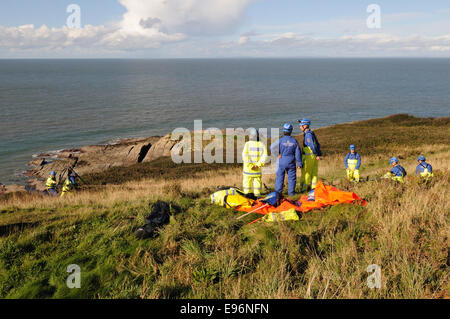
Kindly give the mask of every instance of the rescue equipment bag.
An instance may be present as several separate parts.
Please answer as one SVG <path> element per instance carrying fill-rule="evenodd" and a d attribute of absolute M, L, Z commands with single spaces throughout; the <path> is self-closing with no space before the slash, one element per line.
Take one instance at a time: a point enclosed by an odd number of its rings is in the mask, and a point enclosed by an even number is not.
<path fill-rule="evenodd" d="M 223 207 L 227 208 L 231 208 L 242 207 L 251 208 L 254 202 L 254 201 L 243 196 L 238 194 L 234 195 L 226 195 L 223 200 Z"/>
<path fill-rule="evenodd" d="M 177 206 L 175 206 L 163 201 L 157 201 L 153 206 L 150 214 L 145 220 L 145 225 L 137 229 L 136 233 L 136 237 L 142 239 L 152 237 L 156 237 L 156 230 L 162 227 L 170 222 L 170 217 L 172 214 L 171 209 L 175 213 L 181 209 Z"/>
<path fill-rule="evenodd" d="M 222 188 L 219 188 L 219 190 L 212 194 L 210 196 L 211 203 L 216 205 L 223 206 L 224 206 L 224 200 L 225 196 L 232 195 L 239 195 L 247 198 L 248 199 L 254 200 L 257 198 L 252 194 L 244 194 L 244 192 L 238 188 L 234 187 L 226 187 Z"/>
<path fill-rule="evenodd" d="M 218 186 L 217 191 L 228 190 L 229 194 L 231 191 L 233 195 L 238 194 L 239 194 L 245 197 L 249 198 L 253 200 L 256 200 L 257 198 L 253 193 L 249 193 L 245 194 L 243 190 L 237 187 L 233 186 L 226 186 L 224 187 L 219 187 Z"/>
<path fill-rule="evenodd" d="M 230 188 L 228 189 L 220 190 L 210 195 L 211 203 L 216 205 L 223 206 L 224 204 L 224 200 L 225 196 L 229 195 L 233 195 L 237 194 L 236 190 L 234 188 Z"/>
<path fill-rule="evenodd" d="M 290 209 L 285 211 L 279 212 L 272 212 L 266 215 L 262 218 L 263 221 L 268 222 L 276 222 L 293 220 L 294 221 L 299 221 L 300 219 L 299 213 L 293 208 Z"/>

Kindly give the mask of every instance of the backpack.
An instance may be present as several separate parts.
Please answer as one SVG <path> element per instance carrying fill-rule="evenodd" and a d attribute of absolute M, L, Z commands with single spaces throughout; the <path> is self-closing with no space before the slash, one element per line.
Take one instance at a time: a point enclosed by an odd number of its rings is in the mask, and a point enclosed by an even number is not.
<path fill-rule="evenodd" d="M 171 212 L 171 206 L 168 202 L 158 201 L 153 205 L 150 215 L 145 219 L 145 224 L 136 231 L 136 237 L 142 239 L 152 237 L 156 237 L 156 230 L 167 224 L 169 224 L 170 220 Z M 173 207 L 177 210 L 178 210 L 178 207 Z"/>

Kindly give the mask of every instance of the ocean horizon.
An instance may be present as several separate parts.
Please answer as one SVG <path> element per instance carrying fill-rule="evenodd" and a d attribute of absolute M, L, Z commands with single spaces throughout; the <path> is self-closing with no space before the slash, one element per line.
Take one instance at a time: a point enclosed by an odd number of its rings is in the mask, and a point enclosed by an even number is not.
<path fill-rule="evenodd" d="M 295 124 L 297 118 L 308 117 L 313 121 L 313 128 L 404 113 L 420 117 L 435 117 L 450 116 L 450 59 L 439 58 L 228 58 L 221 59 L 0 59 L 0 106 L 2 117 L 2 137 L 0 141 L 0 184 L 23 183 L 26 166 L 34 154 L 42 153 L 129 138 L 164 135 L 181 126 L 192 130 L 195 119 L 202 119 L 204 128 L 250 127 L 265 128 L 279 127 L 286 122 Z M 294 134 L 300 133 L 296 124 Z"/>

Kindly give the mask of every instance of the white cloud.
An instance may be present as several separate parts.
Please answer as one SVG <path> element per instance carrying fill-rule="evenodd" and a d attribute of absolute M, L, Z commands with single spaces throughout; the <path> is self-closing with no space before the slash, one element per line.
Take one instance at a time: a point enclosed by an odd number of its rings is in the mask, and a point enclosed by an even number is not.
<path fill-rule="evenodd" d="M 111 27 L 86 25 L 82 28 L 72 29 L 65 26 L 61 28 L 49 28 L 44 25 L 40 27 L 36 27 L 33 25 L 24 25 L 17 27 L 6 27 L 0 26 L 0 47 L 12 49 L 37 49 L 41 48 L 52 49 L 81 48 L 90 48 L 113 49 L 124 50 L 133 49 L 152 48 L 160 46 L 164 42 L 180 41 L 186 37 L 182 34 L 166 34 L 154 29 L 149 29 L 145 34 L 137 35 L 130 34 L 119 28 Z"/>
<path fill-rule="evenodd" d="M 252 38 L 248 37 L 244 43 L 241 36 L 237 42 L 223 44 L 223 47 L 235 53 L 248 51 L 257 52 L 261 52 L 260 56 L 307 56 L 318 55 L 325 56 L 329 55 L 342 56 L 374 55 L 383 56 L 409 55 L 446 54 L 450 51 L 450 34 L 441 36 L 429 37 L 418 35 L 413 35 L 406 37 L 401 37 L 386 33 L 364 33 L 353 35 L 347 35 L 336 38 L 322 38 L 302 35 L 302 34 L 289 33 L 273 34 L 255 34 Z"/>
<path fill-rule="evenodd" d="M 225 34 L 232 30 L 234 30 L 242 19 L 244 11 L 253 0 L 153 0 L 149 1 L 135 0 L 118 0 L 127 10 L 121 23 L 122 29 L 132 34 L 144 34 L 147 30 L 142 27 L 142 22 L 151 19 L 158 19 L 159 22 L 157 28 L 163 32 L 172 33 L 181 33 L 189 35 L 216 35 Z"/>
<path fill-rule="evenodd" d="M 450 52 L 450 46 L 432 46 L 430 49 L 433 51 L 448 52 Z"/>
<path fill-rule="evenodd" d="M 0 25 L 0 47 L 12 50 L 60 49 L 81 49 L 126 50 L 156 48 L 165 43 L 177 42 L 185 39 L 191 35 L 212 35 L 223 34 L 235 28 L 239 23 L 246 8 L 253 0 L 151 0 L 147 1 L 139 0 L 118 0 L 127 10 L 123 17 L 122 21 L 110 26 L 98 26 L 86 25 L 78 29 L 72 29 L 65 26 L 58 28 L 49 28 L 45 25 L 38 27 L 31 25 L 24 25 L 16 27 L 5 27 Z"/>

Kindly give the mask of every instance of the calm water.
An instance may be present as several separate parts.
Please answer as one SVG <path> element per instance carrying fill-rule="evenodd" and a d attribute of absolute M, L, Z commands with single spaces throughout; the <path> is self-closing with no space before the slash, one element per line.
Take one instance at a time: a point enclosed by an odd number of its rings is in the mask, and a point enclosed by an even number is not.
<path fill-rule="evenodd" d="M 0 60 L 0 108 L 1 112 L 0 155 L 0 183 L 21 182 L 20 175 L 33 154 L 48 151 L 110 141 L 117 138 L 136 137 L 166 134 L 178 127 L 192 128 L 194 119 L 203 119 L 204 127 L 275 127 L 303 116 L 311 118 L 315 127 L 400 113 L 431 117 L 450 116 L 450 59 L 230 59 L 226 60 Z"/>

